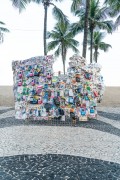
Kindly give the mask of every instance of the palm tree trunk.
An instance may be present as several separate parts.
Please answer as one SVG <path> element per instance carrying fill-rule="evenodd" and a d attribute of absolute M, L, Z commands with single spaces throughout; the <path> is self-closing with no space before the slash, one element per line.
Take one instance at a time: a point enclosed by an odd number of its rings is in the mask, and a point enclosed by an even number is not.
<path fill-rule="evenodd" d="M 44 5 L 44 36 L 43 34 L 44 38 L 43 36 L 44 40 L 44 55 L 47 55 L 47 45 L 46 40 L 47 26 L 47 11 L 48 7 L 45 3 Z"/>
<path fill-rule="evenodd" d="M 63 64 L 64 76 L 65 74 L 65 62 L 64 60 Z"/>
<path fill-rule="evenodd" d="M 86 0 L 86 7 L 85 16 L 84 29 L 83 43 L 83 51 L 82 55 L 85 59 L 86 57 L 87 47 L 87 43 L 88 29 L 88 23 L 89 19 L 88 21 L 90 7 L 90 0 Z"/>
<path fill-rule="evenodd" d="M 93 53 L 93 28 L 91 28 L 90 31 L 90 63 L 92 63 Z"/>
<path fill-rule="evenodd" d="M 97 64 L 97 56 L 98 52 L 97 48 L 95 48 L 95 61 Z"/>
<path fill-rule="evenodd" d="M 66 55 L 66 51 L 64 47 L 62 45 L 62 56 L 63 68 L 64 76 L 65 74 L 65 65 Z"/>

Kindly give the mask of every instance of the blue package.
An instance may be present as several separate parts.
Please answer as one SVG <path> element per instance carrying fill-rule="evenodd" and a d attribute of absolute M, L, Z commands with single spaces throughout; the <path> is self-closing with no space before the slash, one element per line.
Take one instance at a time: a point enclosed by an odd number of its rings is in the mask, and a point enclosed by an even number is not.
<path fill-rule="evenodd" d="M 72 96 L 68 98 L 70 99 L 67 101 L 71 104 L 75 103 L 74 102 L 74 98 Z"/>
<path fill-rule="evenodd" d="M 81 109 L 81 115 L 84 116 L 86 115 L 86 113 L 85 109 Z"/>
<path fill-rule="evenodd" d="M 48 84 L 44 84 L 44 89 L 48 89 Z"/>
<path fill-rule="evenodd" d="M 91 108 L 90 111 L 90 113 L 95 113 L 95 110 Z"/>

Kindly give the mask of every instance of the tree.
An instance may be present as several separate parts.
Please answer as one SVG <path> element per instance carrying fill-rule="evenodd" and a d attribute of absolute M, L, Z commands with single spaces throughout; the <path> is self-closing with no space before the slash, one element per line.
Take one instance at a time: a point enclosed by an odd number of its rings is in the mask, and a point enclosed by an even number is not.
<path fill-rule="evenodd" d="M 9 30 L 3 26 L 5 26 L 5 23 L 1 21 L 0 22 L 0 43 L 3 43 L 4 39 L 4 33 L 9 32 Z"/>
<path fill-rule="evenodd" d="M 110 49 L 108 48 L 112 48 L 112 46 L 111 45 L 104 42 L 103 41 L 104 38 L 106 34 L 102 32 L 96 31 L 94 31 L 93 36 L 93 43 L 94 55 L 94 59 L 96 63 L 97 63 L 99 52 L 97 51 L 102 50 L 105 52 L 106 52 Z M 90 35 L 88 39 L 88 43 L 89 45 L 91 40 L 90 39 Z"/>
<path fill-rule="evenodd" d="M 108 6 L 108 13 L 110 16 L 111 17 L 117 17 L 115 23 L 115 30 L 120 24 L 120 1 L 118 0 L 105 0 L 105 4 L 109 5 Z"/>
<path fill-rule="evenodd" d="M 90 61 L 92 64 L 92 52 L 93 46 L 92 48 L 93 42 L 93 35 L 95 28 L 103 29 L 107 30 L 108 33 L 112 33 L 113 27 L 113 22 L 110 20 L 104 20 L 108 18 L 107 17 L 106 7 L 101 8 L 100 5 L 100 1 L 98 0 L 91 0 L 90 10 L 90 14 L 89 18 L 90 18 L 89 22 L 89 26 L 91 37 L 91 43 L 90 47 L 91 45 L 90 52 Z"/>
<path fill-rule="evenodd" d="M 75 37 L 74 36 L 70 30 L 70 26 L 71 25 L 67 24 L 61 22 L 58 22 L 54 28 L 51 32 L 47 32 L 47 37 L 52 39 L 53 40 L 48 43 L 48 51 L 55 50 L 55 53 L 54 53 L 57 58 L 60 54 L 61 55 L 63 64 L 63 69 L 65 75 L 65 64 L 67 52 L 69 48 L 73 50 L 76 54 L 77 53 L 80 51 L 77 48 L 79 44 L 79 42 L 73 38 Z"/>
<path fill-rule="evenodd" d="M 113 21 L 109 20 L 104 20 L 107 19 L 107 9 L 106 7 L 102 7 L 101 9 L 99 0 L 91 0 L 90 3 L 89 19 L 87 20 L 89 20 L 89 24 L 88 29 L 89 29 L 91 42 L 90 49 L 90 63 L 92 63 L 92 59 L 93 51 L 92 53 L 93 47 L 92 48 L 93 42 L 93 33 L 96 28 L 99 29 L 103 29 L 107 31 L 109 33 L 111 33 L 113 29 Z M 84 24 L 85 18 L 85 6 L 81 6 L 79 10 L 77 10 L 75 14 L 81 19 L 77 22 L 72 24 L 72 28 L 74 35 L 78 33 L 83 31 Z"/>
<path fill-rule="evenodd" d="M 83 43 L 83 50 L 82 55 L 85 59 L 86 57 L 87 47 L 87 43 L 88 29 L 88 19 L 90 7 L 90 0 L 86 0 L 85 11 L 85 18 L 83 28 L 84 26 L 84 30 Z M 80 5 L 82 6 L 84 3 L 84 1 L 80 0 L 73 0 L 71 7 L 71 12 L 74 12 L 75 14 L 76 10 L 78 10 Z"/>
<path fill-rule="evenodd" d="M 56 19 L 60 21 L 63 21 L 63 23 L 68 23 L 67 15 L 66 17 L 63 12 L 58 8 L 57 7 L 56 5 L 52 3 L 53 0 L 14 0 L 10 0 L 12 1 L 14 6 L 18 8 L 19 8 L 20 13 L 22 9 L 25 9 L 27 4 L 31 2 L 34 2 L 38 4 L 43 4 L 44 8 L 44 30 L 43 34 L 44 48 L 44 55 L 47 55 L 47 46 L 46 41 L 47 25 L 47 16 L 48 8 L 51 4 L 53 7 L 53 14 Z M 55 2 L 59 1 L 63 1 L 61 0 L 54 0 L 55 1 Z"/>
<path fill-rule="evenodd" d="M 88 26 L 89 18 L 90 4 L 90 0 L 86 0 L 86 4 L 85 17 L 84 26 L 84 30 L 83 43 L 83 55 L 82 53 L 83 57 L 87 58 L 86 57 L 87 48 L 87 44 L 88 30 Z"/>

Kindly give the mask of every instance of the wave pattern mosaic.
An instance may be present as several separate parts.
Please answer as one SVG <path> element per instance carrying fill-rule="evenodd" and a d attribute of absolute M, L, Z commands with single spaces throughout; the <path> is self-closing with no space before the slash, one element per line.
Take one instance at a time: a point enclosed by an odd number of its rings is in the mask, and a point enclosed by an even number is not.
<path fill-rule="evenodd" d="M 78 55 L 75 55 L 70 58 L 69 67 L 65 76 L 58 72 L 58 76 L 55 76 L 53 72 L 53 66 L 54 60 L 53 56 L 44 56 L 34 57 L 26 60 L 20 61 L 13 61 L 12 65 L 14 81 L 14 86 L 13 91 L 14 89 L 15 107 L 15 115 L 16 119 L 25 119 L 44 120 L 48 121 L 55 118 L 59 118 L 62 121 L 66 121 L 67 117 L 71 118 L 74 121 L 78 120 L 79 121 L 86 121 L 92 118 L 97 118 L 97 112 L 96 108 L 97 106 L 97 102 L 101 101 L 103 96 L 104 91 L 104 87 L 103 78 L 100 73 L 101 69 L 100 65 L 96 64 L 92 64 L 86 65 L 86 60 Z"/>

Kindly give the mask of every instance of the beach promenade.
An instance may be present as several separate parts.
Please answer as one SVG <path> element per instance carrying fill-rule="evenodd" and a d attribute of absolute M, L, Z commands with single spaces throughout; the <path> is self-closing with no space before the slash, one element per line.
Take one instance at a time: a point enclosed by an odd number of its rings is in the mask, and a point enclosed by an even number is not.
<path fill-rule="evenodd" d="M 93 179 L 102 180 L 120 180 L 120 95 L 119 97 L 120 88 L 113 88 L 107 87 L 103 101 L 98 107 L 98 120 L 91 120 L 88 122 L 81 122 L 75 127 L 67 125 L 68 126 L 60 125 L 49 125 L 39 124 L 39 122 L 28 122 L 21 120 L 16 120 L 14 116 L 15 113 L 12 92 L 12 87 L 7 87 L 5 91 L 5 87 L 0 87 L 0 156 L 0 180 L 69 180 L 95 180 Z M 4 96 L 4 91 L 6 94 Z"/>
<path fill-rule="evenodd" d="M 98 106 L 111 107 L 120 107 L 120 87 L 107 87 L 106 86 L 105 91 L 104 97 L 102 103 L 98 104 Z M 0 86 L 0 106 L 14 106 L 13 90 L 12 86 Z"/>

